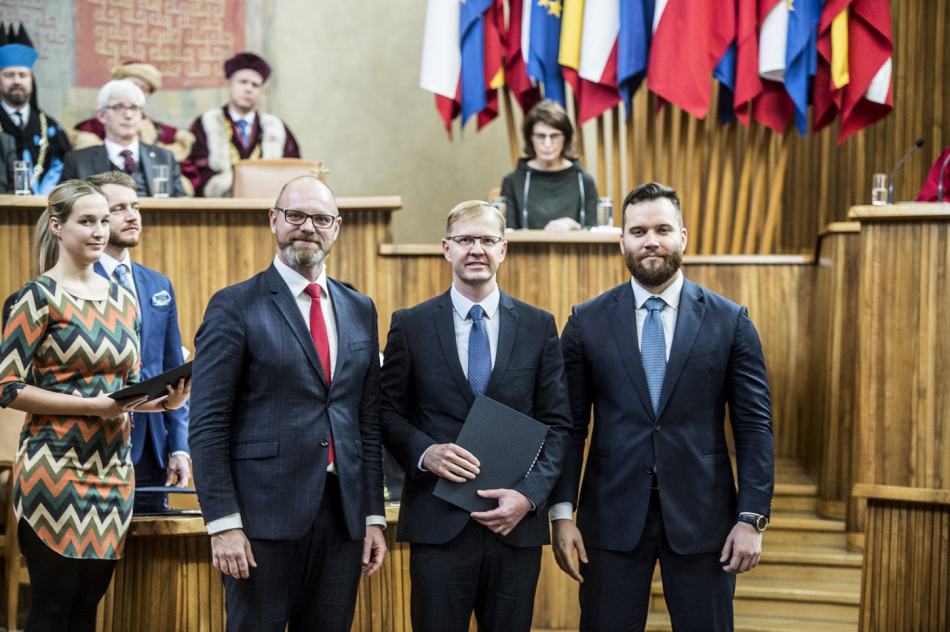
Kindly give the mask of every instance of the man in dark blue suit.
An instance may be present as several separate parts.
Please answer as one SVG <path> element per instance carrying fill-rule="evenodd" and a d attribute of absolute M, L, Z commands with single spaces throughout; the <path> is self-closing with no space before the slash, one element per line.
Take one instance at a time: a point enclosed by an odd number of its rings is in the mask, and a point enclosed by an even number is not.
<path fill-rule="evenodd" d="M 542 546 L 550 540 L 545 514 L 547 498 L 560 472 L 562 458 L 571 423 L 556 327 L 553 315 L 509 297 L 497 288 L 496 273 L 506 254 L 505 217 L 485 202 L 464 202 L 450 212 L 442 251 L 452 266 L 453 282 L 449 292 L 392 316 L 382 373 L 383 399 L 382 416 L 385 445 L 407 472 L 401 502 L 397 540 L 410 543 L 411 617 L 414 632 L 467 632 L 473 610 L 481 630 L 530 631 Z M 470 514 L 432 494 L 439 477 L 458 482 L 475 479 L 479 473 L 479 457 L 454 444 L 477 394 L 483 394 L 549 426 L 543 447 L 532 470 L 515 488 L 478 491 L 481 496 L 498 500 L 497 509 Z"/>
<path fill-rule="evenodd" d="M 350 631 L 361 571 L 371 574 L 380 567 L 386 548 L 382 530 L 385 526 L 379 418 L 379 368 L 377 315 L 372 300 L 327 277 L 323 262 L 340 231 L 341 219 L 332 192 L 314 176 L 302 176 L 286 184 L 269 216 L 279 251 L 270 268 L 246 281 L 223 289 L 212 297 L 197 335 L 193 377 L 190 444 L 194 458 L 196 489 L 211 540 L 213 564 L 223 572 L 229 630 L 282 631 Z"/>
<path fill-rule="evenodd" d="M 745 308 L 685 279 L 679 269 L 687 239 L 675 190 L 652 182 L 634 189 L 624 201 L 624 229 L 619 246 L 633 279 L 574 309 L 561 337 L 574 425 L 563 474 L 550 498 L 554 551 L 559 567 L 580 582 L 581 630 L 621 632 L 645 629 L 654 567 L 659 559 L 665 597 L 675 631 L 732 631 L 735 574 L 751 570 L 758 562 L 774 486 L 773 443 L 769 390 L 760 341 Z M 738 471 L 738 498 L 724 426 L 726 404 L 734 438 Z M 595 421 L 578 504 L 578 492 L 592 405 Z M 577 525 L 570 520 L 577 506 Z M 582 563 L 575 567 L 575 549 Z"/>
<path fill-rule="evenodd" d="M 101 259 L 94 265 L 97 273 L 129 288 L 137 295 L 141 322 L 141 373 L 144 380 L 184 364 L 184 360 L 174 290 L 168 277 L 130 260 L 129 249 L 139 245 L 142 223 L 134 179 L 122 172 L 108 172 L 89 177 L 87 181 L 100 187 L 108 196 L 110 211 L 110 237 Z M 165 486 L 187 487 L 191 476 L 188 437 L 189 406 L 159 413 L 134 413 L 131 434 L 132 453 L 137 487 Z M 134 512 L 159 512 L 167 506 L 167 495 L 154 493 L 136 493 Z"/>

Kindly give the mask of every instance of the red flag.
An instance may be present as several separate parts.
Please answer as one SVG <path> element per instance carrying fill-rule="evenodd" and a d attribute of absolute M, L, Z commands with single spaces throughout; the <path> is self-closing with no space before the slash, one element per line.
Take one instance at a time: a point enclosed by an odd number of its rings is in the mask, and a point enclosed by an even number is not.
<path fill-rule="evenodd" d="M 890 65 L 893 46 L 889 0 L 855 0 L 851 5 L 848 34 L 849 42 L 849 62 L 850 82 L 843 88 L 842 105 L 842 116 L 839 138 L 839 144 L 853 134 L 881 119 L 892 111 L 892 83 L 890 75 Z M 879 72 L 886 74 L 883 78 L 888 84 L 871 86 Z"/>
<path fill-rule="evenodd" d="M 618 91 L 617 80 L 617 65 L 618 43 L 615 39 L 599 82 L 591 81 L 579 76 L 571 69 L 562 66 L 564 77 L 570 82 L 575 81 L 577 85 L 571 83 L 577 97 L 578 107 L 578 118 L 579 124 L 583 124 L 619 104 L 623 100 Z M 570 72 L 576 74 L 573 79 L 569 77 Z"/>
<path fill-rule="evenodd" d="M 539 87 L 533 85 L 526 73 L 526 66 L 521 47 L 523 23 L 523 0 L 509 0 L 509 22 L 508 29 L 505 39 L 505 80 L 523 112 L 526 113 L 541 100 Z"/>
<path fill-rule="evenodd" d="M 762 87 L 759 96 L 755 98 L 751 117 L 778 133 L 784 133 L 789 121 L 794 114 L 794 104 L 787 92 L 783 83 L 760 78 Z M 761 37 L 762 26 L 769 14 L 781 0 L 758 0 L 758 23 L 757 27 Z M 776 44 L 772 42 L 762 42 L 760 37 L 759 45 L 759 54 L 756 59 L 756 69 L 758 73 L 759 59 L 763 48 Z M 784 59 L 784 50 L 782 55 Z"/>
<path fill-rule="evenodd" d="M 761 94 L 763 87 L 758 70 L 758 57 L 759 57 L 757 0 L 738 0 L 736 10 L 736 43 L 737 41 L 734 105 L 737 117 L 747 128 L 750 124 L 751 106 L 752 101 Z"/>
<path fill-rule="evenodd" d="M 701 10 L 688 0 L 669 0 L 659 19 L 652 41 L 647 74 L 648 88 L 664 100 L 671 102 L 697 118 L 703 119 L 708 111 L 711 94 L 711 74 L 736 35 L 736 13 L 734 0 L 714 0 L 708 3 L 708 8 Z"/>
<path fill-rule="evenodd" d="M 853 0 L 828 0 L 824 6 L 819 24 L 817 45 L 819 54 L 816 73 L 813 86 L 813 102 L 814 106 L 813 121 L 814 132 L 818 132 L 832 122 L 838 115 L 841 105 L 842 91 L 835 85 L 832 73 L 832 24 L 835 18 L 850 5 Z"/>
<path fill-rule="evenodd" d="M 480 130 L 498 116 L 498 89 L 504 82 L 504 74 L 502 65 L 504 52 L 504 0 L 493 0 L 492 4 L 486 12 L 483 19 L 484 25 L 484 79 L 486 90 L 486 108 L 478 113 L 478 122 L 477 129 Z"/>

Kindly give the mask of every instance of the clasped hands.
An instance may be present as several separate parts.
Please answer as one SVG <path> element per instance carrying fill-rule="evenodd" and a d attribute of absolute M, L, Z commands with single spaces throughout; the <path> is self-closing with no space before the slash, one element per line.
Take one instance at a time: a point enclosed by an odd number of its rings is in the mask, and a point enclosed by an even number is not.
<path fill-rule="evenodd" d="M 498 508 L 484 512 L 474 512 L 470 514 L 472 518 L 492 531 L 501 535 L 509 534 L 533 506 L 531 501 L 520 492 L 510 489 L 477 490 L 478 495 L 484 498 L 495 498 L 498 502 Z M 479 473 L 480 464 L 477 458 L 465 449 L 453 443 L 431 445 L 423 458 L 422 468 L 450 481 L 459 483 L 474 479 Z"/>

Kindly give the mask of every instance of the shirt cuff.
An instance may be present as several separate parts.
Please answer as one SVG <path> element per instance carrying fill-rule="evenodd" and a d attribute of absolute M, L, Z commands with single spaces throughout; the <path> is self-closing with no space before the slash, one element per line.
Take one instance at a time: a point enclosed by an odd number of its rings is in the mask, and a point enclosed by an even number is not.
<path fill-rule="evenodd" d="M 209 535 L 232 529 L 243 529 L 243 524 L 240 513 L 236 513 L 208 522 L 206 528 Z"/>
<path fill-rule="evenodd" d="M 185 456 L 190 462 L 191 458 L 188 452 L 184 451 L 173 451 L 170 456 L 174 456 L 181 455 Z"/>
<path fill-rule="evenodd" d="M 573 516 L 573 505 L 569 502 L 562 502 L 552 505 L 549 509 L 548 513 L 549 521 L 560 520 L 572 520 Z"/>
<path fill-rule="evenodd" d="M 425 450 L 420 457 L 418 461 L 417 467 L 420 471 L 425 472 L 429 472 L 423 466 L 423 462 L 424 458 L 427 453 L 433 446 L 431 446 Z"/>
<path fill-rule="evenodd" d="M 385 516 L 381 515 L 371 515 L 366 517 L 366 526 L 380 526 L 384 531 L 387 525 Z"/>

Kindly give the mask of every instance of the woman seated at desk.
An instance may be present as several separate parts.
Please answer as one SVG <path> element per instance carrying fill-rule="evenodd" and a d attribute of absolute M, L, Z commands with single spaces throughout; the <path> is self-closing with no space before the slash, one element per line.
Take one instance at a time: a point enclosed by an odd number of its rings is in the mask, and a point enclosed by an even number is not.
<path fill-rule="evenodd" d="M 579 230 L 596 224 L 597 190 L 593 178 L 581 168 L 575 157 L 573 146 L 573 127 L 565 110 L 553 101 L 544 100 L 533 108 L 525 118 L 523 129 L 524 148 L 527 158 L 519 159 L 517 169 L 504 178 L 500 192 L 507 202 L 507 227 L 564 231 Z"/>

